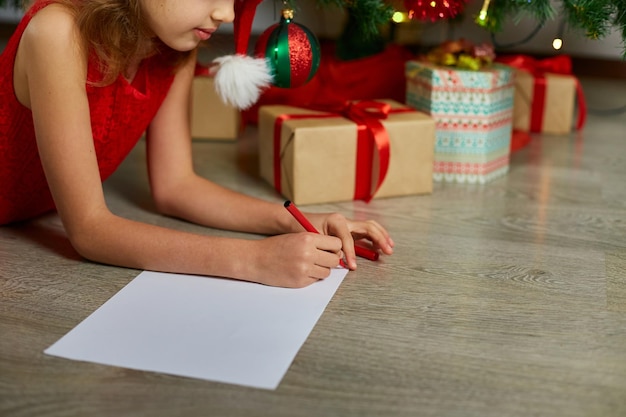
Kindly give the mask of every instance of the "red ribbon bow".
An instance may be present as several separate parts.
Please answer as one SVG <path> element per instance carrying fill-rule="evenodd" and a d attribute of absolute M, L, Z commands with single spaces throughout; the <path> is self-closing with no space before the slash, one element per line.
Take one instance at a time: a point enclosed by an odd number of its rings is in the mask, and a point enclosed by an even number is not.
<path fill-rule="evenodd" d="M 539 60 L 529 56 L 523 55 L 511 55 L 513 56 L 498 57 L 497 61 L 519 69 L 529 71 L 534 77 L 534 85 L 533 102 L 537 104 L 532 106 L 530 131 L 541 132 L 543 123 L 544 103 L 546 91 L 546 85 L 545 74 L 550 73 L 566 75 L 572 75 L 572 67 L 571 58 L 566 55 L 561 55 Z M 575 79 L 576 85 L 578 105 L 578 117 L 576 129 L 581 129 L 584 125 L 586 118 L 586 104 L 582 88 L 578 79 Z"/>
<path fill-rule="evenodd" d="M 540 60 L 526 55 L 514 55 L 497 58 L 497 61 L 517 68 L 526 70 L 534 74 L 542 74 L 547 72 L 552 73 L 568 75 L 572 74 L 572 67 L 571 58 L 566 55 L 561 55 Z"/>
<path fill-rule="evenodd" d="M 282 189 L 281 181 L 280 150 L 281 131 L 283 122 L 290 119 L 344 117 L 357 124 L 357 150 L 356 177 L 354 199 L 364 200 L 369 203 L 382 184 L 388 171 L 390 156 L 390 143 L 388 133 L 380 121 L 387 118 L 391 113 L 408 112 L 416 111 L 410 108 L 398 108 L 394 109 L 387 103 L 375 101 L 362 101 L 357 103 L 346 102 L 335 105 L 321 105 L 309 109 L 327 112 L 312 114 L 280 115 L 276 120 L 274 126 L 274 186 L 280 193 Z M 372 188 L 373 167 L 377 167 L 378 177 L 375 187 Z"/>

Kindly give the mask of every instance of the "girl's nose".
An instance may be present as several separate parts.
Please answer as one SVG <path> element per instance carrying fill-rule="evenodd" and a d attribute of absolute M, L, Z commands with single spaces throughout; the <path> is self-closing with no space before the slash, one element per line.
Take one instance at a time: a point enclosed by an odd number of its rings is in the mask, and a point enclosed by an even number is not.
<path fill-rule="evenodd" d="M 224 23 L 232 23 L 235 17 L 233 0 L 226 0 L 224 1 L 218 1 L 215 8 L 211 14 L 211 18 L 215 21 L 218 21 Z"/>

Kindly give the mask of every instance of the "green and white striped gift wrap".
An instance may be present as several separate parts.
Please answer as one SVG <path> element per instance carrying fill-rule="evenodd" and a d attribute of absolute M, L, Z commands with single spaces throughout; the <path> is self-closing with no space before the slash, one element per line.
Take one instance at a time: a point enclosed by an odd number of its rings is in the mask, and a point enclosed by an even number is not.
<path fill-rule="evenodd" d="M 514 86 L 514 72 L 511 67 L 499 64 L 477 71 L 459 69 L 434 65 L 426 62 L 408 61 L 406 65 L 407 88 L 406 93 L 406 104 L 433 117 L 436 123 L 436 138 L 433 177 L 434 181 L 442 181 L 476 183 L 486 183 L 508 172 L 512 126 Z"/>

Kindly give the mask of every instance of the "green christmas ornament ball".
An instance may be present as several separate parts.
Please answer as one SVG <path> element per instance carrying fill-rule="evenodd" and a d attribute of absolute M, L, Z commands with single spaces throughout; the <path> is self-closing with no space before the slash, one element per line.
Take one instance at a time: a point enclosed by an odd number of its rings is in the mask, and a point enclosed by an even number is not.
<path fill-rule="evenodd" d="M 263 56 L 268 60 L 273 76 L 273 85 L 282 88 L 292 88 L 302 86 L 312 79 L 319 67 L 321 54 L 319 42 L 314 34 L 306 27 L 293 21 L 293 11 L 286 8 L 283 12 L 280 22 L 271 26 L 262 33 L 256 45 L 256 56 Z"/>

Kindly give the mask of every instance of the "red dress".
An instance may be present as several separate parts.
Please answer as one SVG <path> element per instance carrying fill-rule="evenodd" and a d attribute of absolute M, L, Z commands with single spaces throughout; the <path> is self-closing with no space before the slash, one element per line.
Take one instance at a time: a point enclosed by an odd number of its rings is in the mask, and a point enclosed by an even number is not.
<path fill-rule="evenodd" d="M 41 164 L 36 142 L 31 111 L 18 102 L 13 87 L 13 70 L 17 48 L 23 32 L 33 15 L 54 0 L 39 0 L 29 10 L 21 21 L 0 57 L 0 225 L 27 219 L 55 209 Z M 112 84 L 102 87 L 86 86 L 90 109 L 92 130 L 101 179 L 103 181 L 111 175 L 140 139 L 162 103 L 172 83 L 174 75 L 173 67 L 154 56 L 142 62 L 131 85 L 121 76 Z M 94 58 L 88 61 L 88 80 L 98 80 L 103 77 Z"/>

